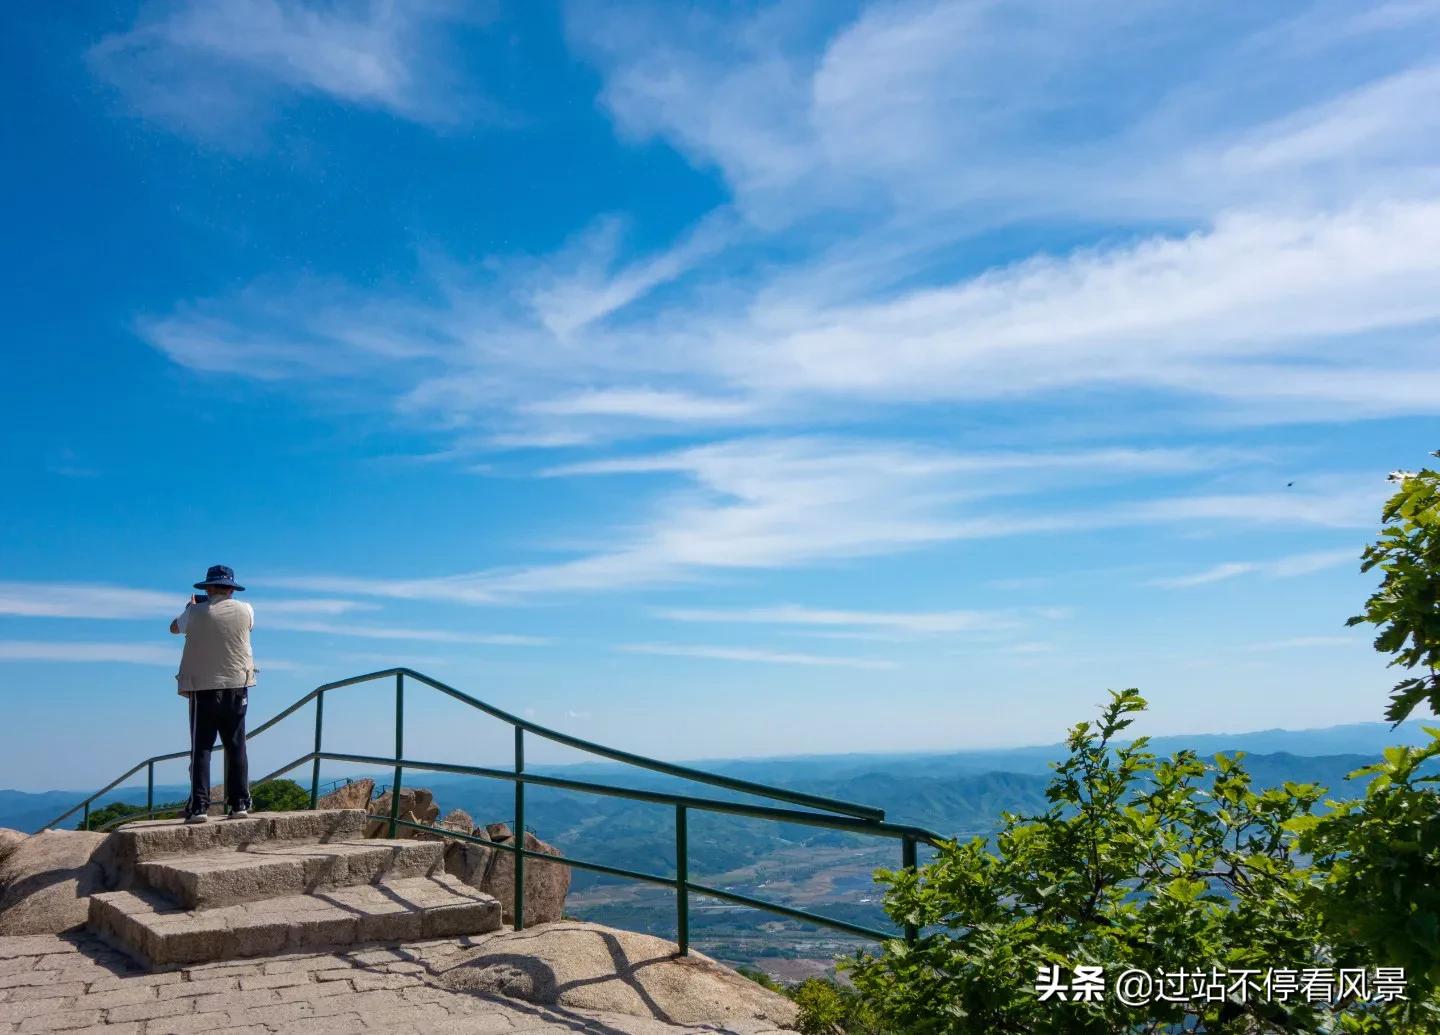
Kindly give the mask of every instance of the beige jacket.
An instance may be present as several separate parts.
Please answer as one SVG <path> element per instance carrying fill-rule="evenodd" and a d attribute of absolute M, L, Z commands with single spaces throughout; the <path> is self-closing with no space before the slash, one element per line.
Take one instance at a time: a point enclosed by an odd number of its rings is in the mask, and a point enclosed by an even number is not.
<path fill-rule="evenodd" d="M 202 690 L 255 686 L 257 669 L 252 654 L 250 636 L 254 621 L 253 608 L 247 603 L 231 599 L 189 605 L 176 623 L 185 640 L 177 681 L 179 694 L 183 695 Z"/>

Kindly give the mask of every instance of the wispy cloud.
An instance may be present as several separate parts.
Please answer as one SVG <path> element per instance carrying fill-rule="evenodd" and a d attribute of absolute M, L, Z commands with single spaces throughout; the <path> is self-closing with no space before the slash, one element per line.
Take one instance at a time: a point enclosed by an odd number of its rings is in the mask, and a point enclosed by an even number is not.
<path fill-rule="evenodd" d="M 59 662 L 105 662 L 178 667 L 179 651 L 172 646 L 93 642 L 39 641 L 0 640 L 0 660 Z"/>
<path fill-rule="evenodd" d="M 1180 401 L 1168 419 L 1216 422 L 1332 421 L 1430 412 L 1440 380 L 1429 361 L 1440 316 L 1440 201 L 1409 199 L 1366 203 L 1318 213 L 1227 212 L 1185 233 L 1151 235 L 993 268 L 981 274 L 935 279 L 922 254 L 882 250 L 875 259 L 820 252 L 781 272 L 737 273 L 733 288 L 717 296 L 677 290 L 641 315 L 588 329 L 583 350 L 556 338 L 508 287 L 442 286 L 443 304 L 361 295 L 346 287 L 257 285 L 230 298 L 199 300 L 138 321 L 139 334 L 177 362 L 198 371 L 321 384 L 340 380 L 388 396 L 403 413 L 455 436 L 470 434 L 476 452 L 495 445 L 547 446 L 653 432 L 655 421 L 694 426 L 780 424 L 847 413 L 859 402 L 904 406 L 947 401 L 989 405 L 1083 389 L 1148 392 Z M 862 287 L 924 272 L 927 287 L 883 290 Z"/>
<path fill-rule="evenodd" d="M 121 619 L 173 617 L 183 609 L 186 598 L 180 594 L 105 585 L 6 581 L 0 583 L 0 614 L 34 617 Z"/>
<path fill-rule="evenodd" d="M 1364 646 L 1364 640 L 1353 636 L 1326 636 L 1322 635 L 1290 638 L 1249 644 L 1245 649 L 1252 652 L 1264 652 L 1347 646 Z"/>
<path fill-rule="evenodd" d="M 1150 585 L 1173 588 L 1184 588 L 1214 583 L 1252 574 L 1272 578 L 1284 578 L 1297 577 L 1348 564 L 1358 565 L 1359 549 L 1349 549 L 1321 551 L 1290 555 L 1269 560 L 1224 562 L 1191 574 L 1151 580 Z"/>
<path fill-rule="evenodd" d="M 687 423 L 734 420 L 753 411 L 753 403 L 742 399 L 733 400 L 702 397 L 679 391 L 658 391 L 644 388 L 591 391 L 567 397 L 543 400 L 528 405 L 525 411 L 537 414 L 567 416 L 614 416 Z"/>
<path fill-rule="evenodd" d="M 176 645 L 99 642 L 0 640 L 0 660 L 60 663 L 110 663 L 152 665 L 174 669 L 178 667 L 181 653 Z M 257 671 L 262 673 L 267 670 L 292 671 L 304 669 L 306 665 L 291 660 L 260 657 L 257 661 Z"/>
<path fill-rule="evenodd" d="M 570 35 L 604 75 L 602 101 L 624 135 L 665 140 L 703 167 L 720 169 L 746 216 L 763 225 L 797 223 L 821 209 L 867 210 L 882 218 L 901 213 L 961 213 L 970 221 L 1066 216 L 1102 218 L 1189 214 L 1237 203 L 1323 201 L 1362 183 L 1403 185 L 1419 178 L 1432 158 L 1405 111 L 1432 125 L 1436 85 L 1427 78 L 1425 39 L 1438 21 L 1433 5 L 1415 4 L 1402 20 L 1319 2 L 1274 9 L 1246 23 L 1218 24 L 1210 12 L 1174 4 L 1090 3 L 1081 8 L 1021 0 L 1012 4 L 876 2 L 827 32 L 805 18 L 773 8 L 738 17 L 655 18 L 650 8 L 601 14 L 582 4 L 571 7 Z M 1376 47 L 1412 56 L 1415 69 L 1376 71 Z"/>
<path fill-rule="evenodd" d="M 385 111 L 408 120 L 440 125 L 459 123 L 490 106 L 468 91 L 452 70 L 441 29 L 459 11 L 451 4 L 427 2 L 395 4 L 374 0 L 340 7 L 301 0 L 239 0 L 222 4 L 184 0 L 173 4 L 146 3 L 134 27 L 99 41 L 87 55 L 93 71 L 117 90 L 137 114 L 180 131 L 217 142 L 235 142 L 266 121 L 291 96 L 326 97 L 338 103 Z"/>
<path fill-rule="evenodd" d="M 623 535 L 621 543 L 554 564 L 399 580 L 310 573 L 270 579 L 279 586 L 388 597 L 486 603 L 556 592 L 587 592 L 679 582 L 747 570 L 772 570 L 892 554 L 947 541 L 1204 518 L 1245 523 L 1295 519 L 1295 497 L 1283 508 L 1262 495 L 1199 497 L 1081 511 L 1018 512 L 995 509 L 994 501 L 1035 491 L 1137 478 L 1165 478 L 1231 464 L 1231 451 L 1107 449 L 1050 453 L 952 453 L 901 442 L 799 438 L 738 440 L 676 451 L 562 466 L 545 472 L 551 476 L 642 474 L 680 476 L 684 489 L 670 492 L 647 521 Z M 1315 497 L 1307 513 L 1317 521 L 1338 517 L 1339 503 Z"/>
<path fill-rule="evenodd" d="M 336 615 L 347 614 L 357 611 L 371 611 L 376 609 L 377 605 L 371 603 L 339 599 L 318 598 L 285 600 L 267 599 L 263 602 L 263 609 L 266 614 L 289 615 Z"/>
<path fill-rule="evenodd" d="M 830 656 L 736 647 L 652 643 L 623 644 L 616 649 L 627 653 L 684 657 L 735 662 L 868 669 L 889 669 L 897 667 L 896 663 L 883 660 Z"/>
<path fill-rule="evenodd" d="M 1187 493 L 1065 509 L 1053 504 L 1056 489 L 1151 477 L 1166 483 L 1232 463 L 1229 450 L 1098 450 L 1057 453 L 963 455 L 904 443 L 797 438 L 740 440 L 669 452 L 566 465 L 549 470 L 550 477 L 640 474 L 679 476 L 684 488 L 669 493 L 646 522 L 627 531 L 619 543 L 552 564 L 415 578 L 357 577 L 334 574 L 293 575 L 269 579 L 275 586 L 407 599 L 430 599 L 482 604 L 542 594 L 595 591 L 674 583 L 738 572 L 782 569 L 900 553 L 944 542 L 1149 525 L 1226 524 L 1330 527 L 1368 524 L 1385 486 L 1338 480 L 1303 494 L 1276 492 Z M 1038 491 L 1050 502 L 1031 509 L 1015 503 Z"/>
<path fill-rule="evenodd" d="M 0 614 L 17 616 L 85 619 L 135 619 L 172 618 L 184 609 L 187 598 L 185 594 L 102 584 L 0 581 Z M 291 615 L 335 615 L 376 609 L 373 603 L 327 598 L 312 599 L 266 600 L 263 610 L 268 614 Z"/>
<path fill-rule="evenodd" d="M 780 605 L 771 607 L 735 609 L 674 608 L 656 611 L 659 617 L 673 621 L 716 623 L 750 623 L 772 625 L 832 626 L 897 632 L 934 634 L 1000 630 L 1014 628 L 1018 621 L 1013 614 L 976 611 L 911 612 L 873 612 L 818 609 L 792 605 Z"/>
<path fill-rule="evenodd" d="M 528 647 L 541 646 L 552 642 L 547 638 L 523 635 L 461 632 L 441 629 L 421 629 L 387 626 L 283 619 L 269 623 L 274 628 L 290 631 L 379 640 L 408 640 L 425 642 L 497 646 Z"/>
<path fill-rule="evenodd" d="M 317 278 L 258 282 L 232 296 L 189 301 L 138 320 L 139 334 L 178 363 L 199 371 L 306 382 L 355 381 L 444 433 L 469 437 L 472 449 L 563 446 L 654 433 L 657 422 L 698 428 L 848 419 L 858 405 L 997 404 L 1098 388 L 1174 399 L 1166 421 L 1335 421 L 1432 412 L 1440 378 L 1429 358 L 1440 330 L 1440 173 L 1422 126 L 1440 125 L 1440 68 L 1417 54 L 1395 69 L 1345 61 L 1381 39 L 1396 47 L 1440 16 L 1430 9 L 1401 19 L 1276 12 L 1221 32 L 1195 11 L 1107 2 L 1076 12 L 1025 1 L 1014 5 L 876 3 L 842 25 L 772 10 L 728 19 L 701 13 L 678 19 L 571 8 L 569 39 L 603 74 L 602 101 L 623 134 L 669 140 L 700 165 L 720 167 L 735 195 L 656 248 L 629 244 L 623 215 L 602 215 L 550 254 L 493 255 L 478 263 L 428 262 L 413 293 L 379 293 Z M 228 83 L 234 66 L 284 85 L 408 113 L 425 110 L 410 94 L 436 67 L 413 56 L 447 8 L 380 5 L 338 11 L 273 0 L 178 6 L 101 45 L 98 55 L 196 49 L 199 59 L 175 63 Z M 974 268 L 955 251 L 995 224 L 1039 217 L 1104 221 L 1113 229 L 1088 243 Z M 844 219 L 840 236 L 814 226 L 819 211 Z M 161 98 L 207 96 L 205 91 L 160 90 Z M 1255 82 L 1276 86 L 1255 105 Z"/>

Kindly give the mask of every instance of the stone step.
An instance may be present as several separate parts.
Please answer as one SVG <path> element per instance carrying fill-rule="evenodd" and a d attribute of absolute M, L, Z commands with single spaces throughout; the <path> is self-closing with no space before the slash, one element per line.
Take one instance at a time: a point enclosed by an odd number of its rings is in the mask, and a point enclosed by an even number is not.
<path fill-rule="evenodd" d="M 363 809 L 260 813 L 241 820 L 214 819 L 202 824 L 187 824 L 179 819 L 134 822 L 121 827 L 112 834 L 120 862 L 134 865 L 162 858 L 277 841 L 335 841 L 362 838 L 367 820 Z"/>
<path fill-rule="evenodd" d="M 436 841 L 370 839 L 316 843 L 285 841 L 261 841 L 240 849 L 217 849 L 189 855 L 172 856 L 138 864 L 135 871 L 141 883 L 170 897 L 186 909 L 208 909 L 257 900 L 397 879 L 430 876 L 444 871 L 444 842 Z"/>
<path fill-rule="evenodd" d="M 97 894 L 90 899 L 89 929 L 153 969 L 367 942 L 438 938 L 490 932 L 502 925 L 499 902 L 453 877 L 440 875 L 393 880 L 379 885 L 359 885 L 312 894 L 292 895 L 200 911 L 185 910 L 153 890 L 122 891 Z"/>

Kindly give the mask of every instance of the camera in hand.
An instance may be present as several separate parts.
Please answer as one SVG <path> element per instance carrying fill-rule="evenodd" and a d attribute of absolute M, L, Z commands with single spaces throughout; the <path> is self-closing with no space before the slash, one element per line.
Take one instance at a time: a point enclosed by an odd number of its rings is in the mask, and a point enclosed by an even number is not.
<path fill-rule="evenodd" d="M 194 594 L 194 603 L 201 604 L 208 602 L 208 594 Z"/>

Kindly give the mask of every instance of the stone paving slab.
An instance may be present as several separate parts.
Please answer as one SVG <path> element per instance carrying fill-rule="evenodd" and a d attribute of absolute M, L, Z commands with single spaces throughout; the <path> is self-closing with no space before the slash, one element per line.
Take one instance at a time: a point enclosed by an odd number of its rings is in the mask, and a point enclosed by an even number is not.
<path fill-rule="evenodd" d="M 537 1006 L 501 996 L 454 991 L 436 986 L 448 959 L 485 942 L 485 935 L 432 939 L 327 952 L 301 952 L 244 961 L 223 961 L 152 974 L 91 935 L 63 936 L 0 937 L 0 1033 L 65 1032 L 111 1035 L 180 1035 L 191 1032 L 217 1032 L 226 1035 L 298 1035 L 328 1032 L 382 1032 L 400 1035 L 518 1035 L 522 1033 L 569 1032 L 578 1035 L 673 1035 L 686 1032 L 739 1035 L 781 1035 L 759 1021 L 754 1026 L 678 1025 L 656 1018 Z"/>

